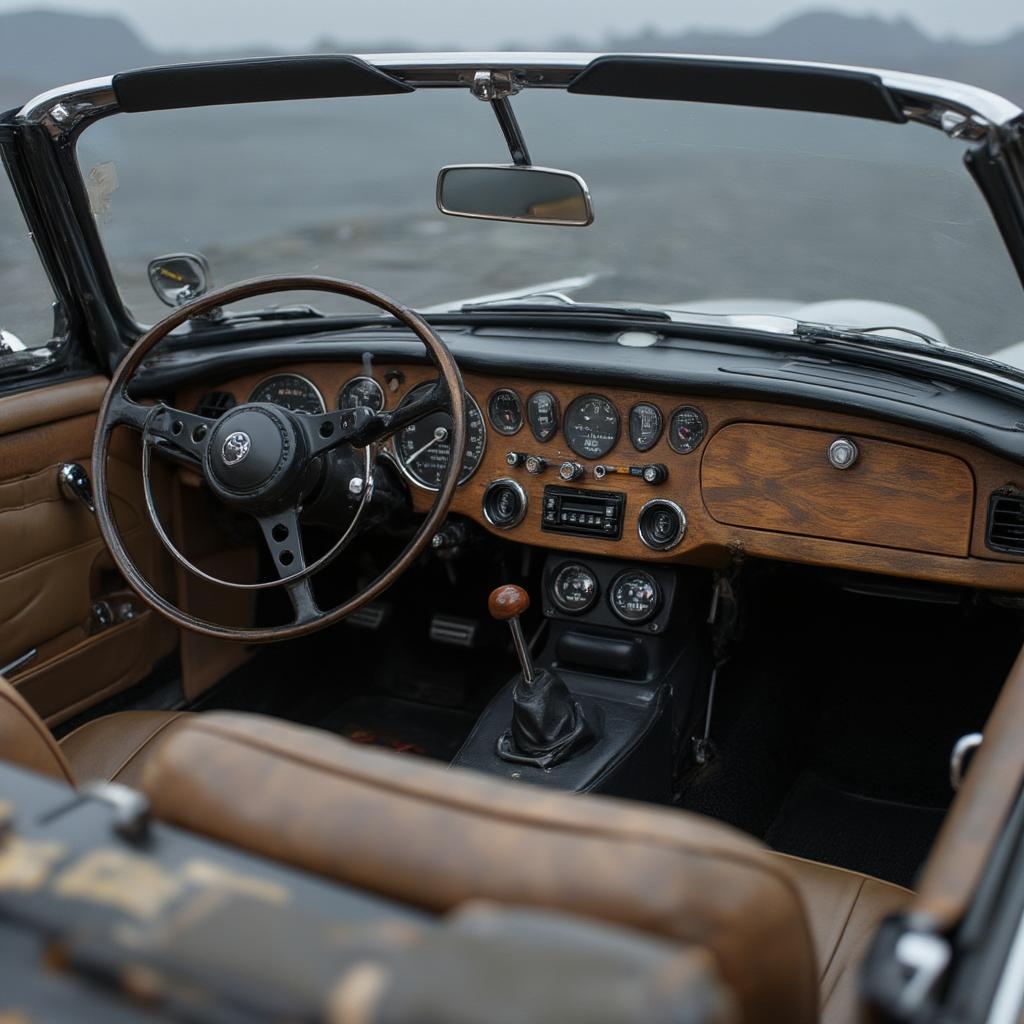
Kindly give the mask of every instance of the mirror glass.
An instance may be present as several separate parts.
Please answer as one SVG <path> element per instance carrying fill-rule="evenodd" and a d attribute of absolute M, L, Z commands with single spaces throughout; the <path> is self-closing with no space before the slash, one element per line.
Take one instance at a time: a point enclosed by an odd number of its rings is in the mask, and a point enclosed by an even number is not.
<path fill-rule="evenodd" d="M 497 165 L 460 165 L 442 168 L 437 185 L 437 203 L 441 212 L 451 215 L 484 219 L 573 226 L 586 226 L 593 222 L 593 213 L 588 190 L 582 178 L 571 172 L 527 166 Z"/>
<path fill-rule="evenodd" d="M 173 307 L 182 305 L 206 293 L 209 287 L 209 265 L 203 256 L 191 254 L 172 254 L 153 259 L 148 266 L 148 274 L 151 285 L 159 298 L 166 304 Z"/>

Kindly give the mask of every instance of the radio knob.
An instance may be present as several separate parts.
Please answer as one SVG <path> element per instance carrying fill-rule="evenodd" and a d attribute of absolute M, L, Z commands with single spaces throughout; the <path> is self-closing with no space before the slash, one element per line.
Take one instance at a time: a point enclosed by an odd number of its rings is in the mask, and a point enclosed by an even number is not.
<path fill-rule="evenodd" d="M 572 461 L 564 461 L 559 468 L 559 477 L 564 481 L 568 482 L 575 481 L 584 475 L 584 467 L 579 463 Z"/>
<path fill-rule="evenodd" d="M 547 460 L 539 456 L 531 455 L 525 459 L 525 465 L 527 472 L 533 475 L 539 475 L 544 472 L 548 465 Z"/>

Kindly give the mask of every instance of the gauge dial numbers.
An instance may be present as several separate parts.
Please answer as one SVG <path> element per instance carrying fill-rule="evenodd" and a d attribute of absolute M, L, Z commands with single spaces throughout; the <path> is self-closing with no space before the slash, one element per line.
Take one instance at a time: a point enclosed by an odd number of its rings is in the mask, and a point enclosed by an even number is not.
<path fill-rule="evenodd" d="M 385 406 L 385 399 L 384 392 L 380 384 L 370 376 L 357 376 L 346 382 L 338 393 L 337 407 L 340 411 L 360 407 L 366 407 L 375 412 L 381 412 Z"/>
<path fill-rule="evenodd" d="M 527 405 L 527 417 L 533 436 L 538 442 L 545 443 L 551 440 L 557 432 L 560 419 L 560 410 L 557 398 L 550 391 L 539 391 L 534 393 L 529 397 Z"/>
<path fill-rule="evenodd" d="M 621 573 L 614 579 L 609 594 L 609 602 L 612 610 L 619 619 L 631 625 L 639 625 L 650 621 L 660 609 L 662 600 L 661 589 L 651 574 L 641 570 L 628 570 Z"/>
<path fill-rule="evenodd" d="M 619 414 L 613 403 L 601 395 L 591 394 L 578 397 L 568 406 L 565 418 L 564 431 L 567 443 L 574 453 L 584 458 L 591 459 L 601 458 L 608 454 L 618 441 L 620 430 Z"/>
<path fill-rule="evenodd" d="M 668 432 L 668 441 L 671 448 L 679 454 L 687 454 L 695 450 L 699 446 L 706 436 L 708 427 L 706 418 L 700 410 L 692 406 L 682 406 L 674 411 L 671 415 Z"/>
<path fill-rule="evenodd" d="M 518 394 L 512 390 L 504 387 L 493 392 L 487 402 L 488 417 L 492 427 L 502 435 L 511 436 L 519 432 L 522 427 L 524 418 L 522 404 Z"/>
<path fill-rule="evenodd" d="M 591 608 L 595 603 L 599 595 L 599 585 L 595 574 L 587 567 L 578 563 L 568 563 L 559 567 L 551 584 L 550 595 L 554 604 L 562 611 L 571 614 L 579 614 Z"/>
<path fill-rule="evenodd" d="M 423 417 L 399 431 L 394 437 L 394 456 L 402 473 L 418 486 L 435 491 L 439 489 L 450 458 L 452 421 L 447 412 L 437 412 Z M 467 392 L 467 443 L 458 483 L 463 484 L 474 474 L 482 459 L 486 443 L 486 429 L 481 411 L 474 399 Z M 432 381 L 413 387 L 401 402 L 400 407 L 414 400 L 434 387 Z"/>
<path fill-rule="evenodd" d="M 275 404 L 293 412 L 314 415 L 325 413 L 326 409 L 322 395 L 313 383 L 306 378 L 297 374 L 280 374 L 268 378 L 257 384 L 249 396 L 248 401 Z"/>

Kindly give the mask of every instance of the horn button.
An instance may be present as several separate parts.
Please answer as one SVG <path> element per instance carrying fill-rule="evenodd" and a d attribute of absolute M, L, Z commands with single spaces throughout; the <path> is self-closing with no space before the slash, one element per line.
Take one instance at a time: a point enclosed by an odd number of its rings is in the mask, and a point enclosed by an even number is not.
<path fill-rule="evenodd" d="M 273 406 L 259 405 L 245 405 L 231 411 L 222 417 L 214 429 L 206 452 L 205 467 L 207 481 L 216 492 L 229 501 L 247 503 L 253 500 L 263 501 L 279 497 L 291 486 L 301 473 L 304 451 L 301 436 L 287 414 Z"/>

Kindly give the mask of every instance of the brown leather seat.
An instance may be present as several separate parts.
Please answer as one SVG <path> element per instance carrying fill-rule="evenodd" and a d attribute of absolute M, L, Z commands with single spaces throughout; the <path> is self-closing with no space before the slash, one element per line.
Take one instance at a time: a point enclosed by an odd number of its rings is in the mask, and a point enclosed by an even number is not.
<path fill-rule="evenodd" d="M 576 913 L 707 949 L 737 1000 L 744 1020 L 847 1024 L 857 1019 L 856 973 L 874 931 L 885 916 L 908 905 L 911 892 L 860 874 L 774 853 L 748 837 L 705 817 L 602 797 L 582 797 L 521 786 L 405 756 L 360 747 L 323 732 L 258 716 L 214 713 L 190 718 L 148 760 L 141 782 L 160 818 L 313 872 L 443 914 L 475 898 Z"/>
<path fill-rule="evenodd" d="M 69 734 L 58 744 L 37 713 L 6 680 L 0 677 L 0 758 L 75 785 L 98 781 L 114 781 L 133 786 L 138 785 L 146 761 L 188 716 L 180 712 L 119 712 L 90 721 Z"/>

